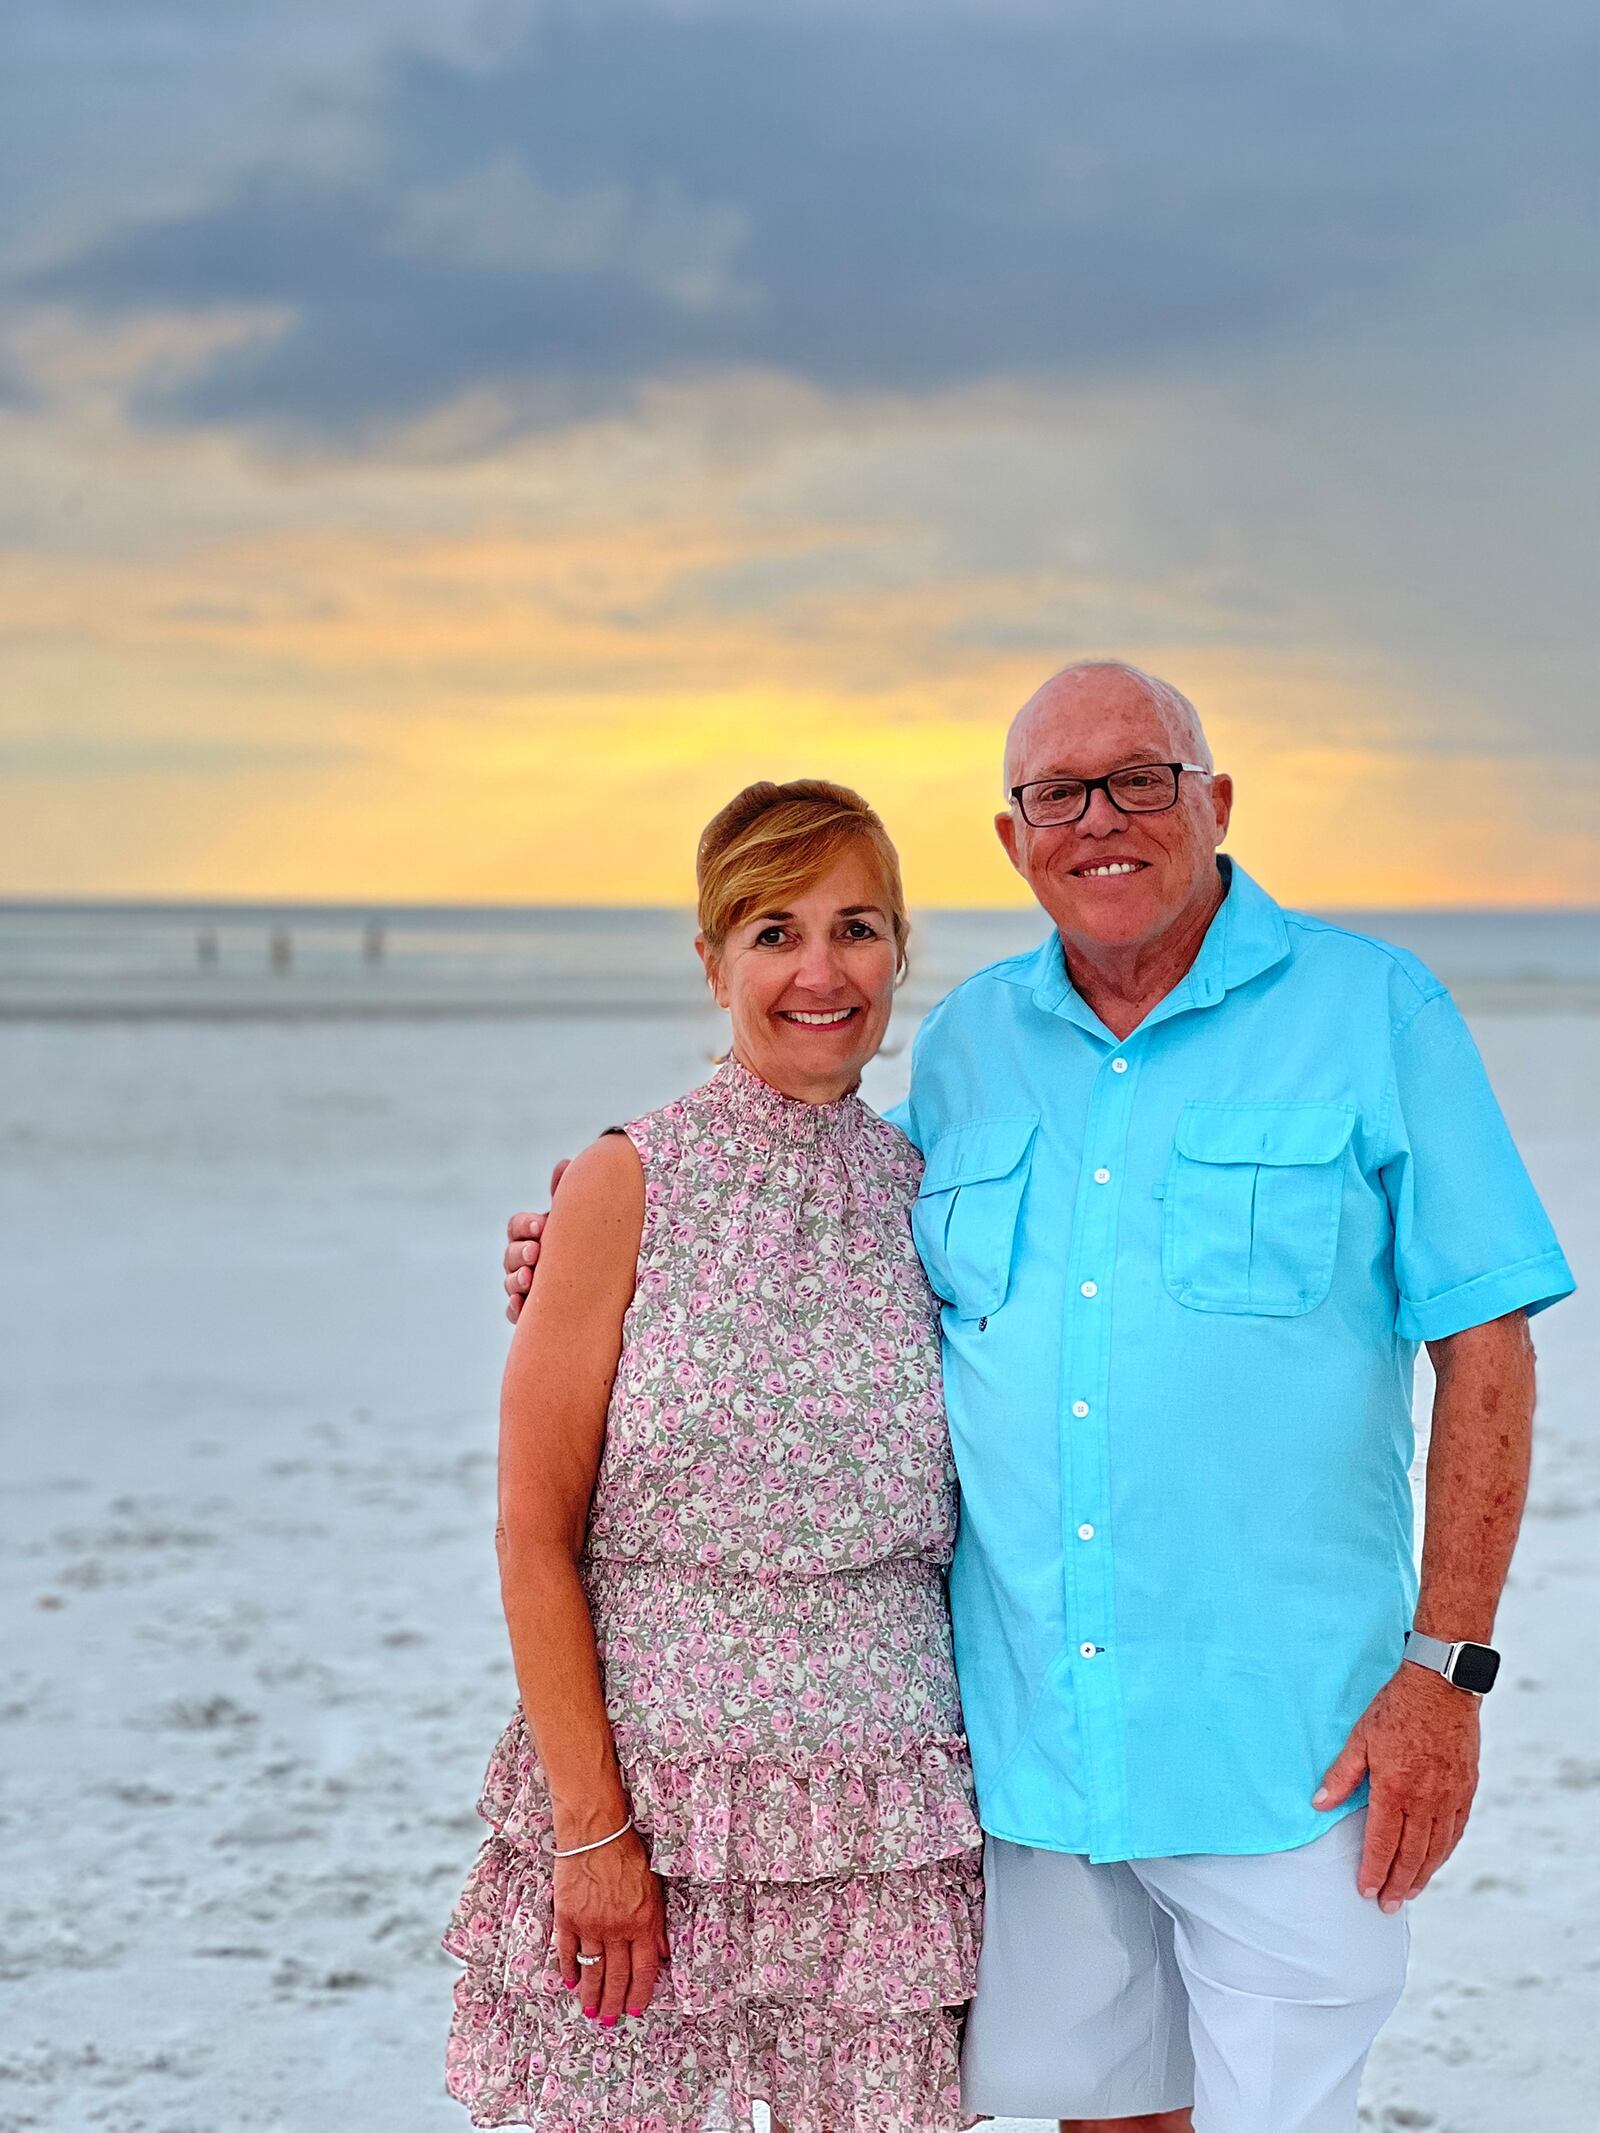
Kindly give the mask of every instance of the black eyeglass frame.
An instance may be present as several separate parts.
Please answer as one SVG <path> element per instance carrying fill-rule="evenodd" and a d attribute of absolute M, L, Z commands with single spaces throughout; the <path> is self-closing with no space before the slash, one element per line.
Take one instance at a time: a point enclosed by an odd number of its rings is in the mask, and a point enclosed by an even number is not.
<path fill-rule="evenodd" d="M 1025 822 L 1034 827 L 1053 827 L 1068 826 L 1084 818 L 1095 790 L 1104 791 L 1109 802 L 1118 812 L 1129 815 L 1170 811 L 1177 803 L 1181 789 L 1181 775 L 1185 772 L 1209 778 L 1215 774 L 1204 766 L 1183 762 L 1128 764 L 1100 777 L 1081 780 L 1064 777 L 1036 779 L 1011 788 L 1008 797 L 1019 809 Z M 1156 807 L 1130 809 L 1119 802 L 1110 789 L 1112 780 L 1135 770 L 1163 769 L 1173 773 L 1172 798 Z M 1054 817 L 1049 823 L 1038 823 L 1029 815 L 1025 795 L 1040 786 L 1073 783 L 1083 785 L 1083 803 L 1075 815 Z"/>

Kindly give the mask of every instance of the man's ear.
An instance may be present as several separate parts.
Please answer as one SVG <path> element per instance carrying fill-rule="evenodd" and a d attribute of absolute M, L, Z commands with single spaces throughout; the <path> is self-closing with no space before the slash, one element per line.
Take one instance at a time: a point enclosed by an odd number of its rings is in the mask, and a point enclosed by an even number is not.
<path fill-rule="evenodd" d="M 1233 800 L 1233 781 L 1227 773 L 1217 773 L 1211 780 L 1211 793 L 1217 832 L 1217 842 L 1219 847 L 1227 835 Z"/>
<path fill-rule="evenodd" d="M 1020 874 L 1024 871 L 1019 857 L 1016 819 L 1008 808 L 994 816 L 994 824 L 997 836 L 1013 868 Z"/>

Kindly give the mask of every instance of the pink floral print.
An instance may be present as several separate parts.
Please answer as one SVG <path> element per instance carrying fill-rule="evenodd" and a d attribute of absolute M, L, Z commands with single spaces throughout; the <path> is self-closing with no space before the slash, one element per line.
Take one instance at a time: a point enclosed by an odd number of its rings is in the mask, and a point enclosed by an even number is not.
<path fill-rule="evenodd" d="M 920 1161 L 905 1139 L 853 1097 L 822 1107 L 792 1101 L 731 1061 L 708 1084 L 627 1128 L 645 1168 L 646 1217 L 582 1565 L 617 1746 L 637 1822 L 665 1884 L 671 1960 L 649 2013 L 608 2033 L 585 2021 L 561 1984 L 550 1947 L 552 1822 L 541 1767 L 520 1713 L 494 1749 L 479 1808 L 491 1829 L 444 1939 L 463 1964 L 447 2057 L 447 2083 L 480 2126 L 522 2124 L 561 2133 L 744 2133 L 758 2099 L 793 2133 L 939 2133 L 962 2126 L 957 2068 L 960 2012 L 973 1987 L 981 1912 L 980 1841 L 956 1690 L 944 1580 L 955 1532 L 955 1482 L 941 1400 L 937 1317 L 908 1230 Z"/>

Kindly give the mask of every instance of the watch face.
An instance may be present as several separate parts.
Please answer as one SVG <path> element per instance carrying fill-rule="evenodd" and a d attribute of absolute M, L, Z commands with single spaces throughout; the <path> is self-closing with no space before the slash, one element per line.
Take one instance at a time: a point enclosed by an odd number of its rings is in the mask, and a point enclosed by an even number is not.
<path fill-rule="evenodd" d="M 1459 1647 L 1450 1677 L 1457 1686 L 1476 1694 L 1486 1694 L 1495 1682 L 1500 1663 L 1500 1655 L 1490 1647 L 1468 1643 Z"/>

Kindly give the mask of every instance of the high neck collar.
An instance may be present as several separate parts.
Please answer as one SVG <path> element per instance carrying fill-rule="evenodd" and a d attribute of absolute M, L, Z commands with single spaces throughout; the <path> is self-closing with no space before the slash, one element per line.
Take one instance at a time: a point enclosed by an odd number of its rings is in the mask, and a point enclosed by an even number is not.
<path fill-rule="evenodd" d="M 807 1141 L 820 1137 L 833 1138 L 855 1133 L 867 1114 L 859 1096 L 853 1092 L 828 1103 L 812 1103 L 785 1094 L 731 1056 L 720 1064 L 709 1086 L 722 1107 L 742 1125 L 782 1140 Z"/>

